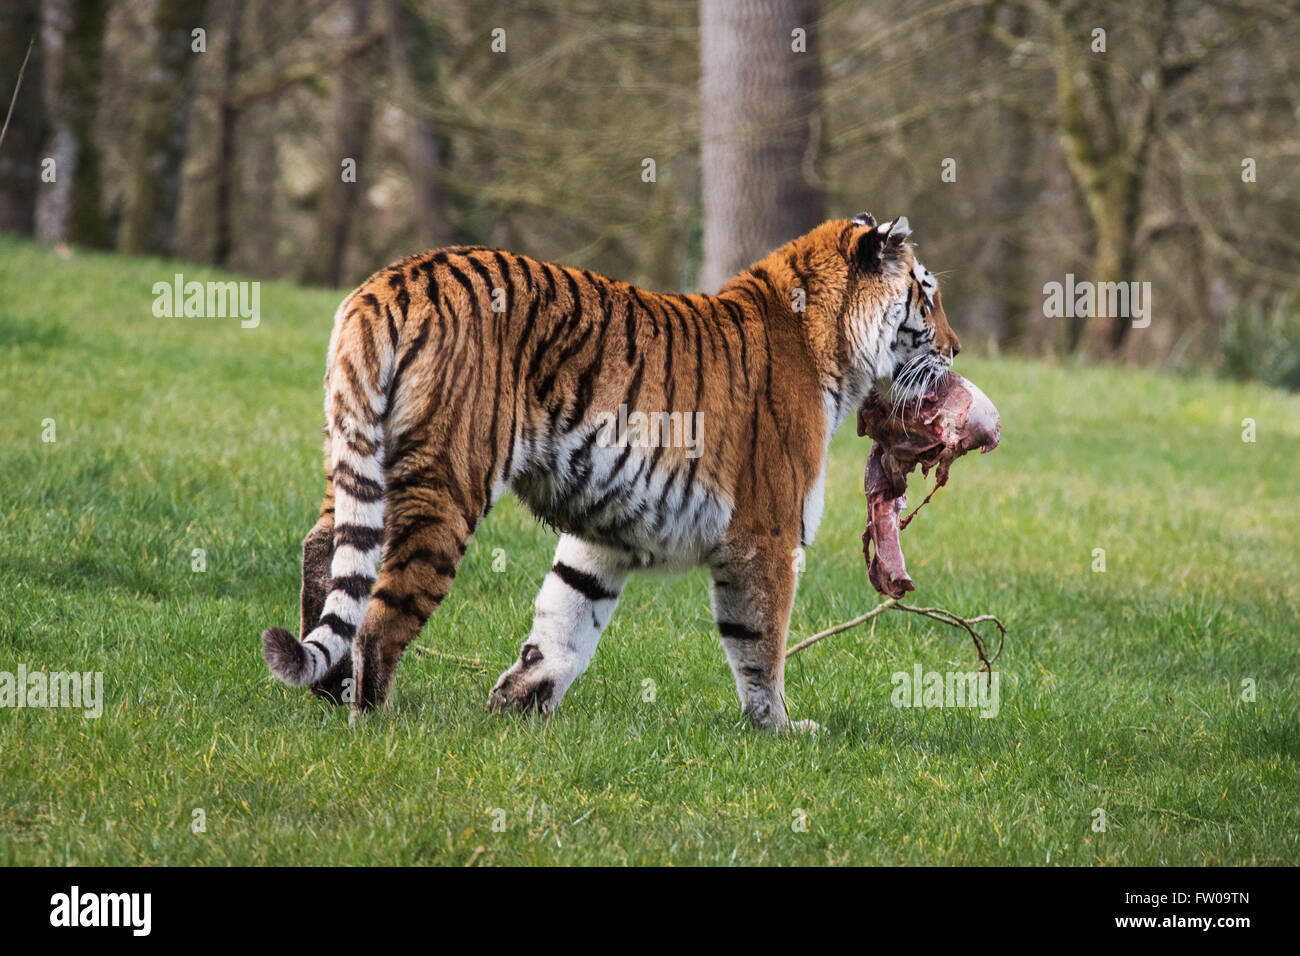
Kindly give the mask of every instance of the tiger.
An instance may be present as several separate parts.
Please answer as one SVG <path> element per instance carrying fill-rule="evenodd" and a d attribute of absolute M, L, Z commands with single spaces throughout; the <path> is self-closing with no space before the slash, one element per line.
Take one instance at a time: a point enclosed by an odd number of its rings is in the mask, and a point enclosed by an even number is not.
<path fill-rule="evenodd" d="M 708 567 L 715 624 L 747 721 L 774 732 L 816 725 L 790 721 L 784 693 L 785 644 L 796 587 L 798 550 L 812 543 L 823 512 L 829 439 L 874 387 L 904 402 L 949 370 L 961 346 L 946 318 L 936 278 L 916 258 L 905 216 L 881 223 L 864 213 L 823 223 L 740 272 L 715 294 L 662 294 L 592 273 L 482 246 L 460 246 L 409 256 L 374 274 L 344 299 L 334 317 L 324 381 L 326 483 L 319 519 L 303 541 L 299 639 L 280 626 L 263 631 L 262 654 L 276 678 L 351 708 L 350 720 L 375 709 L 389 710 L 398 660 L 448 593 L 475 530 L 507 488 L 540 520 L 560 532 L 553 562 L 536 598 L 530 633 L 488 694 L 490 711 L 552 713 L 588 666 L 631 573 Z"/>

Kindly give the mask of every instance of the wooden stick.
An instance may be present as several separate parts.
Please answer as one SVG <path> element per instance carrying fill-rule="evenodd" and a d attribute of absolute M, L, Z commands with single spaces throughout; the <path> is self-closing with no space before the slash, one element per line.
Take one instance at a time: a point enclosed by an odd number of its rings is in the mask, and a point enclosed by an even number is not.
<path fill-rule="evenodd" d="M 12 116 L 30 54 L 34 45 L 35 36 L 33 36 L 29 44 L 18 74 L 12 98 L 4 123 L 3 128 L 0 128 L 0 144 L 2 144 Z"/>
<path fill-rule="evenodd" d="M 487 670 L 489 665 L 476 656 L 472 659 L 465 657 L 451 654 L 421 645 L 415 643 L 414 648 L 417 655 L 424 654 L 453 662 L 464 668 L 479 670 Z"/>
<path fill-rule="evenodd" d="M 798 643 L 786 651 L 786 659 L 817 642 L 832 635 L 852 628 L 874 618 L 889 608 L 921 615 L 964 630 L 969 634 L 975 645 L 981 664 L 980 670 L 986 673 L 991 682 L 992 666 L 1001 655 L 1005 643 L 1006 627 L 996 615 L 984 614 L 969 618 L 965 618 L 941 607 L 917 607 L 904 604 L 895 598 L 889 598 L 869 611 L 851 620 L 818 633 Z M 975 625 L 991 621 L 999 631 L 999 638 L 996 650 L 990 658 L 986 642 L 976 629 Z"/>
<path fill-rule="evenodd" d="M 818 633 L 800 642 L 786 651 L 786 659 L 811 645 L 829 636 L 857 626 L 875 617 L 887 609 L 896 605 L 899 601 L 894 598 L 889 598 L 872 610 L 856 618 Z"/>

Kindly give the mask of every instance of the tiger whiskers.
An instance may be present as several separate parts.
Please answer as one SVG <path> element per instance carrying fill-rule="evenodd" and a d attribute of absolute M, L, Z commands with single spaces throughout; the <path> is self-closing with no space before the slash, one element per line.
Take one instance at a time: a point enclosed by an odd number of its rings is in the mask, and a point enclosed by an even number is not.
<path fill-rule="evenodd" d="M 917 355 L 907 361 L 896 374 L 890 389 L 892 404 L 890 415 L 891 421 L 896 415 L 901 425 L 905 422 L 905 414 L 908 404 L 915 400 L 918 410 L 930 383 L 930 360 L 928 355 Z M 907 434 L 905 424 L 903 433 Z"/>

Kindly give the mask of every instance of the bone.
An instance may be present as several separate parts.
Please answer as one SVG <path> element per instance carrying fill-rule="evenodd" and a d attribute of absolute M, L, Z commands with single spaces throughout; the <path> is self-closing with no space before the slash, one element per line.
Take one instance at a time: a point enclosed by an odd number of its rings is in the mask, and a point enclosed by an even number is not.
<path fill-rule="evenodd" d="M 905 517 L 907 477 L 919 464 L 925 477 L 934 467 L 936 484 L 921 506 L 947 481 L 953 460 L 977 448 L 986 454 L 1000 443 L 1000 418 L 994 405 L 977 386 L 955 373 L 949 373 L 929 388 L 919 401 L 911 400 L 901 407 L 873 389 L 858 412 L 858 433 L 873 440 L 863 483 L 869 502 L 869 519 L 863 536 L 864 552 L 872 585 L 886 597 L 901 598 L 916 587 L 907 572 L 899 535 L 915 513 Z"/>

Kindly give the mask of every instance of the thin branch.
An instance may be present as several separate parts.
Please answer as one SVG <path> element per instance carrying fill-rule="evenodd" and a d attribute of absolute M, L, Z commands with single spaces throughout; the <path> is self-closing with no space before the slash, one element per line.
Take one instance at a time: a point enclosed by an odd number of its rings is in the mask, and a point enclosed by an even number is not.
<path fill-rule="evenodd" d="M 413 647 L 418 655 L 427 654 L 437 658 L 450 661 L 465 669 L 478 670 L 487 670 L 489 665 L 478 657 L 472 659 L 465 657 L 451 654 L 417 644 Z"/>
<path fill-rule="evenodd" d="M 853 619 L 813 635 L 788 649 L 784 655 L 788 658 L 825 638 L 860 625 L 889 609 L 915 613 L 964 630 L 969 634 L 976 648 L 981 664 L 980 671 L 985 673 L 991 682 L 993 664 L 999 659 L 1005 643 L 1006 626 L 996 615 L 987 614 L 966 618 L 940 607 L 917 607 L 904 604 L 895 598 L 889 598 L 871 610 Z M 987 642 L 976 629 L 975 625 L 991 622 L 998 629 L 997 647 L 993 654 L 989 655 Z"/>
<path fill-rule="evenodd" d="M 383 39 L 386 34 L 381 30 L 374 30 L 353 40 L 339 53 L 323 62 L 311 59 L 287 66 L 277 75 L 257 84 L 250 81 L 232 95 L 227 105 L 231 109 L 242 110 L 260 101 L 277 97 L 291 88 L 304 83 L 319 81 L 340 69 Z"/>
<path fill-rule="evenodd" d="M 3 126 L 0 130 L 0 145 L 2 145 L 15 107 L 18 94 L 25 72 L 29 57 L 34 45 L 35 35 L 33 35 L 28 47 L 18 74 L 13 94 Z"/>
<path fill-rule="evenodd" d="M 986 614 L 967 619 L 940 607 L 926 608 L 919 608 L 899 603 L 895 606 L 900 610 L 917 613 L 967 631 L 975 644 L 981 663 L 981 670 L 987 673 L 991 681 L 992 665 L 1001 656 L 1006 636 L 1006 627 L 999 618 L 991 614 Z M 992 657 L 988 657 L 987 644 L 973 625 L 985 622 L 992 622 L 998 630 L 999 635 L 997 648 Z"/>
<path fill-rule="evenodd" d="M 818 633 L 787 649 L 785 656 L 788 658 L 817 642 L 832 635 L 857 626 L 875 617 L 887 609 L 894 606 L 898 603 L 898 599 L 890 598 L 872 610 L 856 618 Z"/>

